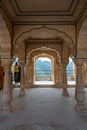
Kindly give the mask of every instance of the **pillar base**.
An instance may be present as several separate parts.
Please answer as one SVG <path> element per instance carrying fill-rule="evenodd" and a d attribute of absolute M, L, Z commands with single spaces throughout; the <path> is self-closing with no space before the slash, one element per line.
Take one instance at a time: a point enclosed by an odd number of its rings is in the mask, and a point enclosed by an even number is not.
<path fill-rule="evenodd" d="M 83 103 L 77 103 L 75 107 L 75 110 L 78 112 L 82 113 L 86 112 L 87 114 L 87 109 Z"/>
<path fill-rule="evenodd" d="M 4 114 L 8 114 L 13 112 L 14 110 L 14 108 L 12 104 L 10 103 L 4 103 L 2 107 L 2 112 L 0 113 Z"/>
<path fill-rule="evenodd" d="M 68 97 L 69 97 L 69 94 L 67 88 L 63 88 L 63 93 L 62 91 L 63 96 Z"/>
<path fill-rule="evenodd" d="M 20 96 L 24 96 L 25 94 L 25 89 L 20 89 L 19 97 Z"/>

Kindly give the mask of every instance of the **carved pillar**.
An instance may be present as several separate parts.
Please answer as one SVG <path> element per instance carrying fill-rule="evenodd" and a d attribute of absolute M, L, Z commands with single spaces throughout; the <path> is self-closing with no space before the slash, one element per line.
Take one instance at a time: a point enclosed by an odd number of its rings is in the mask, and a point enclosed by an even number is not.
<path fill-rule="evenodd" d="M 26 63 L 25 68 L 25 86 L 28 87 L 28 63 Z"/>
<path fill-rule="evenodd" d="M 34 73 L 32 63 L 29 67 L 29 86 L 32 87 L 34 80 L 33 82 Z"/>
<path fill-rule="evenodd" d="M 56 68 L 55 71 L 56 83 L 57 87 L 61 87 L 62 79 L 62 68 L 61 64 L 59 64 L 54 67 Z"/>
<path fill-rule="evenodd" d="M 85 82 L 87 86 L 87 60 L 86 62 L 86 66 L 85 77 Z"/>
<path fill-rule="evenodd" d="M 76 111 L 80 112 L 84 112 L 87 111 L 84 104 L 85 98 L 85 93 L 84 89 L 83 80 L 82 68 L 84 61 L 80 59 L 78 59 L 75 61 L 77 68 L 77 69 L 76 73 L 77 71 L 76 76 L 76 87 L 75 94 L 75 98 L 77 102 L 77 103 L 75 107 Z"/>
<path fill-rule="evenodd" d="M 55 83 L 58 88 L 58 65 L 56 63 L 55 68 Z"/>
<path fill-rule="evenodd" d="M 67 63 L 63 63 L 63 96 L 69 96 L 69 94 L 67 88 L 68 84 L 67 86 L 67 76 L 66 71 Z"/>
<path fill-rule="evenodd" d="M 9 113 L 13 111 L 12 100 L 12 94 L 11 81 L 11 68 L 12 60 L 10 59 L 5 59 L 3 60 L 2 60 L 4 67 L 4 79 L 3 92 L 3 96 L 2 101 L 3 99 L 2 113 Z"/>
<path fill-rule="evenodd" d="M 83 66 L 83 79 L 85 86 L 87 83 L 87 66 L 85 61 L 85 64 Z"/>
<path fill-rule="evenodd" d="M 25 81 L 24 68 L 24 63 L 20 63 L 21 70 L 20 83 L 20 91 L 19 96 L 24 96 L 25 94 Z"/>
<path fill-rule="evenodd" d="M 58 64 L 58 83 L 61 88 L 62 82 L 62 65 L 60 64 Z"/>

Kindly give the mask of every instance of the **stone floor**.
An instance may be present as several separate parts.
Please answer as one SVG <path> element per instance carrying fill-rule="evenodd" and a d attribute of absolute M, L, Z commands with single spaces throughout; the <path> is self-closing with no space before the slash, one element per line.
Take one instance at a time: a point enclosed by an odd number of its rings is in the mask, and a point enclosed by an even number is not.
<path fill-rule="evenodd" d="M 74 110 L 75 102 L 76 104 L 74 97 L 75 91 L 72 87 L 72 89 L 68 88 L 68 89 L 70 96 L 68 97 L 63 97 L 62 94 L 62 89 L 50 88 L 39 88 L 27 89 L 26 91 L 26 95 L 23 97 L 19 97 L 19 88 L 14 88 L 13 91 L 13 97 L 14 101 L 13 103 L 15 108 L 13 113 L 11 114 L 4 114 L 0 113 L 0 130 L 87 130 L 87 114 L 85 113 L 78 113 Z M 2 91 L 0 91 L 0 99 L 2 98 Z M 87 107 L 87 96 L 86 98 L 86 102 L 85 103 Z M 1 108 L 2 104 L 1 100 L 0 101 L 0 106 Z M 87 94 L 87 88 L 86 90 L 86 96 Z"/>
<path fill-rule="evenodd" d="M 35 81 L 34 84 L 39 85 L 54 85 L 54 82 L 52 81 Z"/>

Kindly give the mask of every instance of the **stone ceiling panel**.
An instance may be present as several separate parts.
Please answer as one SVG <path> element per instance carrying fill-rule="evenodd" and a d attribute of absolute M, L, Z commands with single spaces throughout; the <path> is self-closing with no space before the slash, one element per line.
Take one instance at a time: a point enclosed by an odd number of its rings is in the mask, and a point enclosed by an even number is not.
<path fill-rule="evenodd" d="M 66 24 L 75 24 L 76 20 L 81 16 L 85 9 L 85 6 L 87 2 L 87 0 L 1 0 L 0 3 L 1 6 L 5 12 L 10 18 L 14 24 L 46 24 L 57 24 L 61 23 Z"/>
<path fill-rule="evenodd" d="M 64 11 L 62 12 L 66 11 L 70 11 L 69 10 L 73 3 L 73 0 L 60 0 L 62 1 L 56 0 L 45 0 L 47 1 L 43 0 L 21 0 L 21 3 L 20 0 L 15 0 L 17 6 L 21 12 L 26 12 L 24 13 L 31 11 L 29 12 L 34 11 Z"/>

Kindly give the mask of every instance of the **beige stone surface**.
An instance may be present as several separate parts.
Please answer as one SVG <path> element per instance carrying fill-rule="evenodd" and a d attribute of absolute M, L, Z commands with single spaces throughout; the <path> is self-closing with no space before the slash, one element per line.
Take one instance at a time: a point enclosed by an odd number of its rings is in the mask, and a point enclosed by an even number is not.
<path fill-rule="evenodd" d="M 17 118 L 18 124 L 18 129 L 22 129 L 21 128 L 20 120 L 27 121 L 29 115 L 29 120 L 28 124 L 24 125 L 24 129 L 28 129 L 28 126 L 32 130 L 38 129 L 53 130 L 64 129 L 82 130 L 83 125 L 86 129 L 85 118 L 84 116 L 84 122 L 82 118 L 78 117 L 78 113 L 74 113 L 73 107 L 74 109 L 73 102 L 76 97 L 77 108 L 76 106 L 77 111 L 82 112 L 86 112 L 85 101 L 86 103 L 85 97 L 85 93 L 84 89 L 87 84 L 87 42 L 87 0 L 49 0 L 45 1 L 41 0 L 34 0 L 36 1 L 28 0 L 22 1 L 17 0 L 11 1 L 13 0 L 1 0 L 0 3 L 0 65 L 4 66 L 5 75 L 4 77 L 3 96 L 0 96 L 3 98 L 2 107 L 6 112 L 10 111 L 13 105 L 12 102 L 14 100 L 17 93 L 12 94 L 12 87 L 10 75 L 11 75 L 11 68 L 12 62 L 10 65 L 9 60 L 13 60 L 18 57 L 21 64 L 22 65 L 21 74 L 20 90 L 21 96 L 25 96 L 18 99 L 18 97 L 16 103 L 20 102 L 19 103 L 21 107 L 21 103 L 24 103 L 23 107 L 25 115 L 22 115 L 22 110 L 18 111 L 18 115 L 14 114 L 10 115 L 0 115 L 1 121 L 3 121 L 0 125 L 3 125 L 4 121 L 9 124 L 9 121 L 13 122 L 17 121 L 13 118 L 19 117 Z M 48 93 L 46 96 L 45 94 L 46 90 L 40 91 L 40 89 L 31 89 L 26 91 L 30 93 L 29 101 L 26 93 L 25 95 L 25 88 L 34 88 L 35 74 L 34 75 L 35 59 L 40 56 L 44 55 L 51 58 L 53 64 L 53 68 L 52 78 L 54 85 L 55 89 L 48 89 L 47 91 L 54 95 L 53 100 Z M 67 88 L 68 88 L 67 84 L 66 69 L 63 65 L 68 63 L 68 61 L 70 56 L 77 65 L 75 72 L 76 81 L 75 94 L 73 100 L 70 96 L 68 99 L 66 97 L 55 97 L 57 94 L 55 90 L 59 92 L 57 88 L 63 88 L 64 95 L 68 94 Z M 43 95 L 45 95 L 47 101 L 46 103 Z M 42 93 L 42 95 L 36 95 L 36 91 L 38 94 Z M 73 121 L 76 121 L 76 125 L 75 123 L 73 127 Z M 61 125 L 60 121 L 62 121 L 64 124 Z M 38 97 L 42 96 L 40 101 Z M 39 100 L 33 100 L 34 97 Z M 33 107 L 31 101 L 34 101 Z M 26 106 L 29 108 L 25 111 Z M 17 110 L 18 104 L 16 104 L 16 108 Z M 12 99 L 13 95 L 14 95 L 14 99 Z M 67 105 L 71 105 L 68 108 Z M 40 105 L 40 111 L 38 110 Z M 50 108 L 52 111 L 48 111 Z M 66 113 L 65 112 L 63 116 L 64 109 Z M 51 115 L 53 111 L 54 115 Z M 32 114 L 36 114 L 32 117 Z M 67 116 L 68 120 L 65 120 Z M 71 117 L 69 117 L 69 112 L 70 114 Z M 69 118 L 72 119 L 70 122 Z M 57 98 L 59 99 L 57 103 Z M 48 104 L 47 108 L 43 108 L 47 106 Z M 39 112 L 39 117 L 37 116 Z M 13 126 L 14 123 L 10 125 Z M 32 127 L 32 123 L 34 127 L 36 128 Z M 12 128 L 13 130 L 17 128 Z M 6 116 L 6 119 L 3 117 Z M 61 117 L 64 116 L 64 119 Z M 36 124 L 39 122 L 39 125 Z M 83 65 L 81 64 L 83 61 Z M 6 120 L 8 117 L 8 121 Z M 51 122 L 53 118 L 53 122 Z M 19 91 L 14 92 L 20 92 Z M 48 86 L 51 87 L 53 86 Z M 52 109 L 51 107 L 52 104 Z M 42 113 L 42 118 L 41 116 Z M 20 117 L 21 114 L 21 119 Z M 30 123 L 31 120 L 31 125 Z"/>
<path fill-rule="evenodd" d="M 84 113 L 82 114 L 76 112 L 73 108 L 76 102 L 74 97 L 75 95 L 75 89 L 68 89 L 69 93 L 70 96 L 65 98 L 65 97 L 62 96 L 62 89 L 50 88 L 40 88 L 26 89 L 26 95 L 23 97 L 19 97 L 19 93 L 20 89 L 18 88 L 14 89 L 13 88 L 13 93 L 15 110 L 14 113 L 6 115 L 4 115 L 0 113 L 0 130 L 86 130 L 87 128 L 87 117 Z M 87 89 L 85 89 L 86 93 L 86 99 L 87 97 Z M 0 92 L 0 99 L 2 96 L 2 92 Z M 87 100 L 85 103 L 87 107 Z M 0 101 L 0 107 L 1 105 L 1 99 Z"/>

